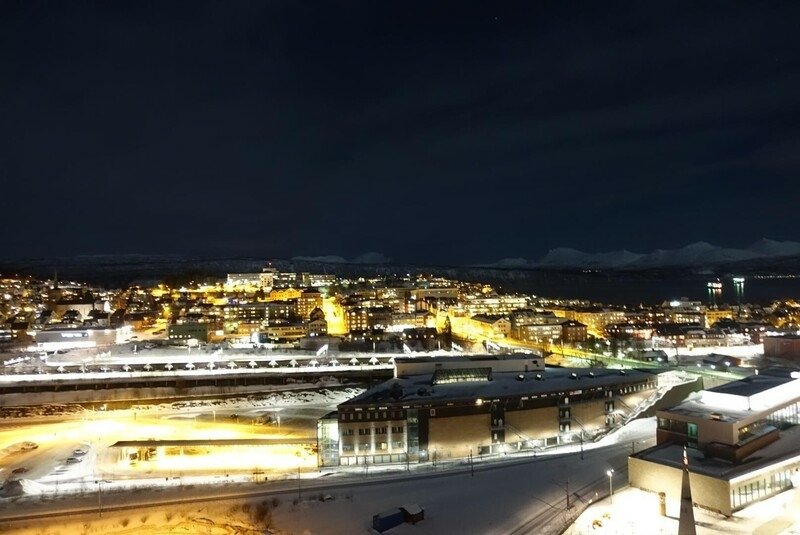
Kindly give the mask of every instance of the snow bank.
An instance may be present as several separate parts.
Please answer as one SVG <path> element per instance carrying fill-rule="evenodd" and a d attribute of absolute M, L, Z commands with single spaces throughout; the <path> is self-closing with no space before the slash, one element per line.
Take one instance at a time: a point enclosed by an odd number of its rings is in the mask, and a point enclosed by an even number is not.
<path fill-rule="evenodd" d="M 250 407 L 254 408 L 265 407 L 305 405 L 336 405 L 364 392 L 363 388 L 350 387 L 346 388 L 333 390 L 325 388 L 317 390 L 285 391 L 256 396 L 238 397 L 218 399 L 202 399 L 182 401 L 155 405 L 132 406 L 132 410 L 174 409 L 211 407 L 218 408 L 243 408 Z"/>
<path fill-rule="evenodd" d="M 26 495 L 37 495 L 42 494 L 48 491 L 48 487 L 27 479 L 10 479 L 5 481 L 0 489 L 0 495 L 4 497 L 10 497 Z"/>

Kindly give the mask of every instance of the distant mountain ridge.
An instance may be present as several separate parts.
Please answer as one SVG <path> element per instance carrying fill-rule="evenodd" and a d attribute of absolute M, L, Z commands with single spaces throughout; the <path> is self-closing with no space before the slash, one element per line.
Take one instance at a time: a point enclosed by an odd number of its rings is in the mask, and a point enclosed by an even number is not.
<path fill-rule="evenodd" d="M 678 249 L 657 250 L 645 255 L 625 250 L 599 253 L 588 253 L 565 247 L 550 250 L 538 263 L 522 258 L 508 258 L 491 264 L 473 265 L 438 265 L 391 261 L 382 253 L 365 253 L 349 259 L 336 255 L 284 259 L 264 257 L 236 257 L 130 254 L 83 255 L 68 257 L 34 258 L 0 261 L 0 275 L 28 274 L 42 278 L 53 277 L 56 271 L 60 280 L 80 280 L 112 287 L 153 284 L 166 280 L 200 280 L 205 277 L 223 279 L 227 273 L 258 272 L 268 262 L 277 269 L 335 274 L 341 276 L 389 276 L 399 273 L 420 273 L 456 279 L 490 282 L 521 288 L 546 286 L 567 272 L 592 270 L 622 276 L 633 274 L 644 277 L 661 276 L 666 272 L 682 276 L 710 271 L 721 273 L 752 274 L 800 274 L 800 243 L 762 239 L 744 249 L 718 247 L 704 242 L 697 242 Z"/>
<path fill-rule="evenodd" d="M 688 268 L 711 267 L 753 260 L 763 260 L 783 258 L 800 255 L 800 242 L 778 241 L 763 238 L 744 249 L 728 248 L 713 245 L 706 242 L 696 242 L 678 249 L 658 249 L 646 254 L 637 253 L 626 250 L 596 253 L 589 253 L 566 247 L 560 247 L 551 250 L 537 262 L 529 262 L 522 258 L 510 258 L 486 265 L 482 267 L 507 268 L 525 268 L 572 269 L 576 268 L 591 269 L 622 269 L 629 270 L 667 268 Z"/>

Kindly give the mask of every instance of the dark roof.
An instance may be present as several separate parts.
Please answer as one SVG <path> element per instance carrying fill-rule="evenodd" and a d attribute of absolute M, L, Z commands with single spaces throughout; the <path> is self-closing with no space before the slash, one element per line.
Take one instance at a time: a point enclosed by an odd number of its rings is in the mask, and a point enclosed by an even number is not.
<path fill-rule="evenodd" d="M 432 374 L 420 375 L 391 379 L 341 404 L 340 407 L 398 403 L 402 404 L 453 401 L 473 401 L 478 398 L 487 399 L 512 396 L 543 395 L 594 387 L 609 387 L 641 382 L 654 376 L 652 372 L 636 369 L 617 370 L 601 368 L 596 369 L 582 368 L 547 368 L 542 372 L 517 373 L 513 372 L 493 372 L 491 381 L 467 381 L 431 386 Z"/>
<path fill-rule="evenodd" d="M 707 389 L 707 391 L 738 396 L 749 397 L 781 385 L 794 380 L 791 376 L 784 377 L 758 374 L 747 377 L 742 379 Z"/>
<path fill-rule="evenodd" d="M 503 315 L 478 314 L 471 317 L 472 320 L 493 324 L 494 323 L 501 320 L 507 320 L 507 317 Z"/>

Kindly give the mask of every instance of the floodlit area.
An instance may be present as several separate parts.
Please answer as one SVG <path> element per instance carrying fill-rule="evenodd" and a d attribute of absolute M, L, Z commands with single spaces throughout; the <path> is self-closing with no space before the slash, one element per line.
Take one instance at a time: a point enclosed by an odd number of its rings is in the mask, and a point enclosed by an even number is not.
<path fill-rule="evenodd" d="M 7 448 L 25 442 L 36 443 L 36 449 L 16 452 L 0 461 L 4 473 L 14 474 L 43 483 L 65 483 L 87 477 L 98 477 L 104 479 L 129 478 L 156 478 L 195 474 L 224 474 L 233 471 L 252 471 L 256 469 L 272 472 L 316 466 L 316 455 L 309 440 L 308 444 L 236 446 L 236 440 L 267 439 L 278 441 L 296 436 L 300 433 L 313 437 L 313 430 L 285 425 L 279 430 L 275 427 L 254 426 L 250 423 L 222 423 L 204 422 L 193 419 L 168 419 L 157 416 L 133 416 L 132 412 L 125 417 L 119 414 L 97 414 L 98 419 L 30 426 L 0 432 L 0 439 Z M 119 441 L 142 441 L 141 448 L 114 447 Z M 183 441 L 188 445 L 166 447 L 157 445 L 163 441 Z M 230 442 L 224 446 L 207 446 L 208 440 L 222 440 Z M 153 456 L 140 455 L 139 451 L 148 451 L 152 446 Z M 80 455 L 73 453 L 79 450 L 86 452 Z"/>
<path fill-rule="evenodd" d="M 97 495 L 90 492 L 82 502 L 54 500 L 49 509 L 83 507 L 84 515 L 67 517 L 59 529 L 84 533 L 123 532 L 126 527 L 133 533 L 213 533 L 218 535 L 271 532 L 276 533 L 369 533 L 373 514 L 406 504 L 417 503 L 426 510 L 424 522 L 394 528 L 392 533 L 554 533 L 557 527 L 563 527 L 564 486 L 567 481 L 574 493 L 587 500 L 605 488 L 606 480 L 603 471 L 611 467 L 623 472 L 630 442 L 648 441 L 653 429 L 652 421 L 627 428 L 620 436 L 621 444 L 609 442 L 586 450 L 581 461 L 573 448 L 549 455 L 501 456 L 477 460 L 473 467 L 462 460 L 437 466 L 429 463 L 412 467 L 395 466 L 353 467 L 337 472 L 341 477 L 328 477 L 332 472 L 303 472 L 301 479 L 289 478 L 264 485 L 204 487 L 184 484 L 183 488 L 152 489 L 152 493 L 103 493 L 103 517 L 98 514 Z M 56 535 L 51 521 L 23 520 L 10 524 L 7 533 Z M 148 499 L 154 501 L 172 501 L 169 505 L 113 511 L 116 504 L 132 505 Z M 230 498 L 230 494 L 244 491 L 255 494 Z"/>
<path fill-rule="evenodd" d="M 145 474 L 152 477 L 156 475 L 168 477 L 175 474 L 222 473 L 227 474 L 233 472 L 259 474 L 264 473 L 265 469 L 271 473 L 289 471 L 299 468 L 304 470 L 316 467 L 317 460 L 315 452 L 311 446 L 286 445 L 252 446 L 208 446 L 201 443 L 196 445 L 186 446 L 172 446 L 164 449 L 156 458 L 137 460 L 122 457 L 117 463 L 110 466 L 117 475 L 136 477 Z"/>
<path fill-rule="evenodd" d="M 198 400 L 137 407 L 129 410 L 87 411 L 77 414 L 7 420 L 0 428 L 0 479 L 25 481 L 25 488 L 4 488 L 3 495 L 77 492 L 97 481 L 137 481 L 159 485 L 179 477 L 225 476 L 241 476 L 246 480 L 259 480 L 316 469 L 316 420 L 341 402 L 361 391 L 355 388 L 272 393 L 259 398 L 237 398 L 226 400 Z"/>
<path fill-rule="evenodd" d="M 74 509 L 82 514 L 72 513 L 54 528 L 52 520 L 20 520 L 3 526 L 3 532 L 15 535 L 71 533 L 212 533 L 217 535 L 263 533 L 368 533 L 373 514 L 408 503 L 419 503 L 425 510 L 425 520 L 418 524 L 395 527 L 392 533 L 439 533 L 460 532 L 498 534 L 561 533 L 565 528 L 570 535 L 595 533 L 640 534 L 645 524 L 650 534 L 677 532 L 678 503 L 667 502 L 667 517 L 658 515 L 657 495 L 627 488 L 627 454 L 653 444 L 654 418 L 636 420 L 596 443 L 562 447 L 543 455 L 501 455 L 475 460 L 474 465 L 462 460 L 437 465 L 356 467 L 322 472 L 302 466 L 298 474 L 298 458 L 293 448 L 276 449 L 271 457 L 286 476 L 262 483 L 248 474 L 253 457 L 234 458 L 243 451 L 212 453 L 183 451 L 183 462 L 179 451 L 159 453 L 152 461 L 134 463 L 96 461 L 108 479 L 92 480 L 74 493 L 49 498 L 48 510 Z M 695 508 L 699 533 L 752 533 L 789 535 L 797 529 L 797 491 L 792 490 L 746 508 L 729 519 Z M 214 422 L 188 420 L 163 422 L 137 416 L 136 433 L 177 436 L 195 437 L 213 428 Z M 39 448 L 51 447 L 43 439 L 55 433 L 107 434 L 111 439 L 125 432 L 127 421 L 113 426 L 102 419 L 75 423 L 69 431 L 45 424 L 36 436 L 43 441 Z M 175 475 L 180 462 L 199 465 L 241 468 L 241 473 L 228 476 Z M 215 437 L 252 437 L 241 423 L 218 422 Z M 36 482 L 25 481 L 24 488 L 32 494 L 54 488 L 52 479 Z M 37 507 L 37 501 L 21 501 L 18 507 Z M 613 486 L 613 503 L 608 498 L 610 472 Z M 77 489 L 76 483 L 61 482 L 62 487 Z M 122 504 L 134 509 L 115 510 Z M 92 449 L 84 462 L 91 463 Z M 158 501 L 170 501 L 170 505 L 158 505 Z M 281 458 L 290 464 L 280 467 Z"/>

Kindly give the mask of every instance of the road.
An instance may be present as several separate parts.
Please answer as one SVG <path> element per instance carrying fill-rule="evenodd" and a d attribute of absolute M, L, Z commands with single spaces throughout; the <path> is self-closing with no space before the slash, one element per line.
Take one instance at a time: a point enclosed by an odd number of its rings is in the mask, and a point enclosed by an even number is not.
<path fill-rule="evenodd" d="M 484 336 L 478 339 L 487 340 L 505 349 L 519 349 L 540 352 L 545 355 L 553 354 L 562 359 L 566 357 L 583 361 L 584 365 L 589 366 L 595 361 L 609 367 L 621 367 L 651 369 L 655 371 L 681 371 L 710 378 L 717 382 L 728 382 L 737 380 L 749 374 L 749 370 L 740 371 L 736 370 L 729 371 L 713 370 L 706 367 L 699 367 L 695 365 L 686 365 L 676 366 L 621 357 L 610 356 L 591 352 L 567 345 L 529 342 L 517 340 L 512 338 L 491 339 Z M 474 332 L 465 334 L 474 337 Z"/>
<path fill-rule="evenodd" d="M 282 530 L 319 533 L 365 532 L 373 514 L 406 503 L 420 503 L 426 510 L 426 520 L 414 527 L 414 533 L 475 532 L 486 533 L 557 533 L 572 515 L 566 508 L 567 487 L 570 494 L 570 504 L 581 504 L 602 497 L 608 483 L 605 471 L 614 468 L 614 485 L 618 488 L 626 484 L 627 457 L 631 447 L 629 440 L 637 440 L 641 448 L 652 443 L 651 431 L 634 436 L 628 435 L 625 443 L 585 451 L 583 460 L 578 454 L 516 458 L 498 462 L 476 462 L 473 476 L 468 465 L 462 463 L 447 471 L 433 473 L 429 465 L 406 472 L 365 474 L 351 471 L 349 476 L 334 475 L 300 482 L 300 491 L 309 503 L 300 511 L 292 507 L 282 507 L 275 510 L 275 525 Z M 298 494 L 298 482 L 289 480 L 270 484 L 218 487 L 171 488 L 142 494 L 127 492 L 103 494 L 103 511 L 166 507 L 224 500 L 240 500 L 280 495 L 284 504 Z M 51 519 L 67 515 L 97 513 L 97 493 L 87 495 L 48 503 L 45 508 L 35 500 L 19 503 L 16 509 L 0 511 L 0 520 L 8 522 L 38 518 Z M 326 492 L 339 497 L 329 502 L 320 502 L 315 497 Z"/>

